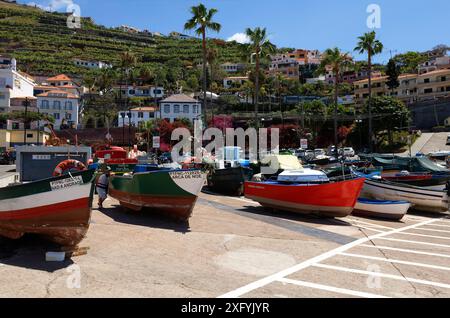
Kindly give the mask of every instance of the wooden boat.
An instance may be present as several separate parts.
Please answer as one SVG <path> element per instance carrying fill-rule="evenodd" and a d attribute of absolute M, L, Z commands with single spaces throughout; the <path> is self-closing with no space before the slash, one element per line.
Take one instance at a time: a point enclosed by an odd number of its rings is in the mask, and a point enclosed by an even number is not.
<path fill-rule="evenodd" d="M 89 227 L 92 203 L 94 170 L 88 170 L 25 184 L 6 187 L 0 189 L 0 235 L 12 239 L 17 239 L 28 233 L 43 235 L 50 240 L 64 246 L 76 246 L 84 237 Z"/>
<path fill-rule="evenodd" d="M 357 202 L 354 210 L 352 214 L 358 216 L 370 217 L 386 219 L 395 220 L 399 221 L 405 216 L 411 206 L 411 203 L 404 201 L 390 201 L 372 200 L 368 199 L 360 198 Z"/>
<path fill-rule="evenodd" d="M 245 167 L 237 166 L 239 167 L 233 167 L 221 169 L 213 169 L 208 173 L 207 180 L 208 187 L 212 190 L 216 192 L 240 196 L 244 193 L 244 185 L 245 181 L 249 181 L 253 175 L 253 170 L 249 168 Z"/>
<path fill-rule="evenodd" d="M 128 158 L 128 154 L 126 150 L 120 147 L 112 146 L 102 146 L 97 149 L 94 156 L 94 160 L 95 164 L 92 165 L 91 168 L 97 168 L 99 162 L 104 163 L 116 174 L 121 174 L 133 172 L 139 161 L 135 158 Z"/>
<path fill-rule="evenodd" d="M 118 175 L 111 175 L 109 192 L 112 197 L 118 200 L 123 207 L 136 211 L 141 211 L 147 208 L 159 211 L 180 220 L 186 220 L 190 218 L 199 193 L 204 185 L 205 175 L 199 170 L 159 170 L 120 176 Z"/>
<path fill-rule="evenodd" d="M 448 200 L 448 196 L 445 191 L 429 190 L 423 188 L 385 181 L 379 180 L 373 180 L 367 179 L 365 182 L 364 187 L 361 193 L 361 197 L 364 198 L 382 200 L 407 201 L 412 204 L 412 208 L 421 211 L 441 213 L 448 211 L 449 207 Z"/>
<path fill-rule="evenodd" d="M 400 183 L 421 187 L 430 187 L 434 186 L 445 185 L 450 179 L 450 174 L 443 174 L 421 173 L 411 173 L 404 171 L 406 172 L 402 172 L 396 173 L 397 172 L 383 173 L 382 176 L 383 179 L 391 182 Z"/>
<path fill-rule="evenodd" d="M 364 184 L 364 179 L 360 178 L 341 182 L 332 182 L 319 184 L 297 183 L 286 184 L 278 182 L 245 182 L 245 197 L 258 202 L 265 207 L 289 211 L 302 214 L 317 214 L 327 217 L 344 217 L 351 214 Z"/>

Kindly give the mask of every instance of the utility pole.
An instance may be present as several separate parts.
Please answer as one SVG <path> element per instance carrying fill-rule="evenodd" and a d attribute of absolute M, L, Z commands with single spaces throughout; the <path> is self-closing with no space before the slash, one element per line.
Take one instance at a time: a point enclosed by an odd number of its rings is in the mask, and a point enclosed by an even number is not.
<path fill-rule="evenodd" d="M 37 123 L 38 123 L 37 126 L 38 124 L 37 129 L 37 145 L 39 145 L 40 139 L 40 120 L 38 120 Z M 40 115 L 40 110 L 38 106 L 38 115 Z"/>
<path fill-rule="evenodd" d="M 25 110 L 24 127 L 24 145 L 27 145 L 27 131 L 28 113 L 28 103 L 29 105 L 28 97 L 26 97 L 25 100 L 24 107 L 25 105 Z"/>

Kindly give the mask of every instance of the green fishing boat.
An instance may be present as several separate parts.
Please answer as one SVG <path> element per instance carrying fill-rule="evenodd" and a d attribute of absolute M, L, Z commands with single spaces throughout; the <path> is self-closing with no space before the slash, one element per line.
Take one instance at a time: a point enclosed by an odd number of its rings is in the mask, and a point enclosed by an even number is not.
<path fill-rule="evenodd" d="M 112 197 L 118 200 L 123 207 L 136 211 L 162 212 L 170 216 L 180 220 L 187 220 L 190 218 L 199 194 L 205 182 L 205 175 L 199 170 L 156 170 L 158 171 L 141 172 L 123 176 L 113 175 L 110 180 L 110 185 L 109 192 Z"/>

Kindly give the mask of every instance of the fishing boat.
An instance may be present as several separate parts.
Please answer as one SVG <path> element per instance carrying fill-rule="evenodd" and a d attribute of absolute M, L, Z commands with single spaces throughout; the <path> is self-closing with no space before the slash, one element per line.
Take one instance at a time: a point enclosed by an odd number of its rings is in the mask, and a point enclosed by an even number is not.
<path fill-rule="evenodd" d="M 448 194 L 444 191 L 430 190 L 419 187 L 379 180 L 367 179 L 365 182 L 364 187 L 361 193 L 362 198 L 382 200 L 407 201 L 411 203 L 413 209 L 420 211 L 442 213 L 448 211 L 449 207 Z"/>
<path fill-rule="evenodd" d="M 120 147 L 106 145 L 108 146 L 102 146 L 97 148 L 93 159 L 94 163 L 90 168 L 97 168 L 99 163 L 103 163 L 110 167 L 111 171 L 117 174 L 122 174 L 132 172 L 136 166 L 139 162 L 137 158 L 128 158 L 128 154 L 126 150 Z"/>
<path fill-rule="evenodd" d="M 421 187 L 431 187 L 435 186 L 444 185 L 450 180 L 450 174 L 444 173 L 427 173 L 429 172 L 422 173 L 420 172 L 412 173 L 408 171 L 404 171 L 400 172 L 388 172 L 382 174 L 382 178 L 385 180 L 397 183 L 401 183 Z"/>
<path fill-rule="evenodd" d="M 406 214 L 411 207 L 411 203 L 404 201 L 392 201 L 372 200 L 368 199 L 360 198 L 357 202 L 354 210 L 352 214 L 358 216 L 386 219 L 394 220 L 398 221 L 402 219 Z"/>
<path fill-rule="evenodd" d="M 205 176 L 200 170 L 160 170 L 121 175 L 112 175 L 110 181 L 109 194 L 114 198 L 119 201 L 121 206 L 136 211 L 142 211 L 145 209 L 152 209 L 166 214 L 176 219 L 185 221 L 190 218 L 199 194 L 204 184 Z"/>
<path fill-rule="evenodd" d="M 244 191 L 244 183 L 252 178 L 253 174 L 253 170 L 246 165 L 249 162 L 241 159 L 241 147 L 224 147 L 218 159 L 208 166 L 210 167 L 207 177 L 207 184 L 210 189 L 216 192 L 226 194 L 241 196 Z"/>
<path fill-rule="evenodd" d="M 333 182 L 328 179 L 325 173 L 308 169 L 302 169 L 299 173 L 296 179 L 294 171 L 287 171 L 280 174 L 276 181 L 250 182 L 245 182 L 245 197 L 259 203 L 264 207 L 288 211 L 303 214 L 316 214 L 327 217 L 344 217 L 351 214 L 364 183 L 364 179 L 360 178 L 337 182 Z"/>
<path fill-rule="evenodd" d="M 93 186 L 94 170 L 85 170 L 29 183 L 5 187 L 0 189 L 0 236 L 12 239 L 18 239 L 27 233 L 41 235 L 58 244 L 69 247 L 75 246 L 84 238 L 90 223 L 93 192 Z"/>

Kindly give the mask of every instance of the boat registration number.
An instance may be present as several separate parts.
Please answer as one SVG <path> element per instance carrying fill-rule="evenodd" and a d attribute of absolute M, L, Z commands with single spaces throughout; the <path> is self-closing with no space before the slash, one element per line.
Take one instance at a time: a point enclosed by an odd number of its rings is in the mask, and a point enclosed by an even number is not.
<path fill-rule="evenodd" d="M 55 181 L 50 183 L 51 189 L 53 191 L 62 189 L 69 188 L 74 186 L 83 184 L 83 180 L 81 176 L 75 176 L 77 177 L 63 179 L 61 180 Z"/>
<path fill-rule="evenodd" d="M 174 172 L 170 173 L 171 178 L 174 179 L 199 179 L 203 178 L 201 171 L 185 171 L 181 172 Z"/>

